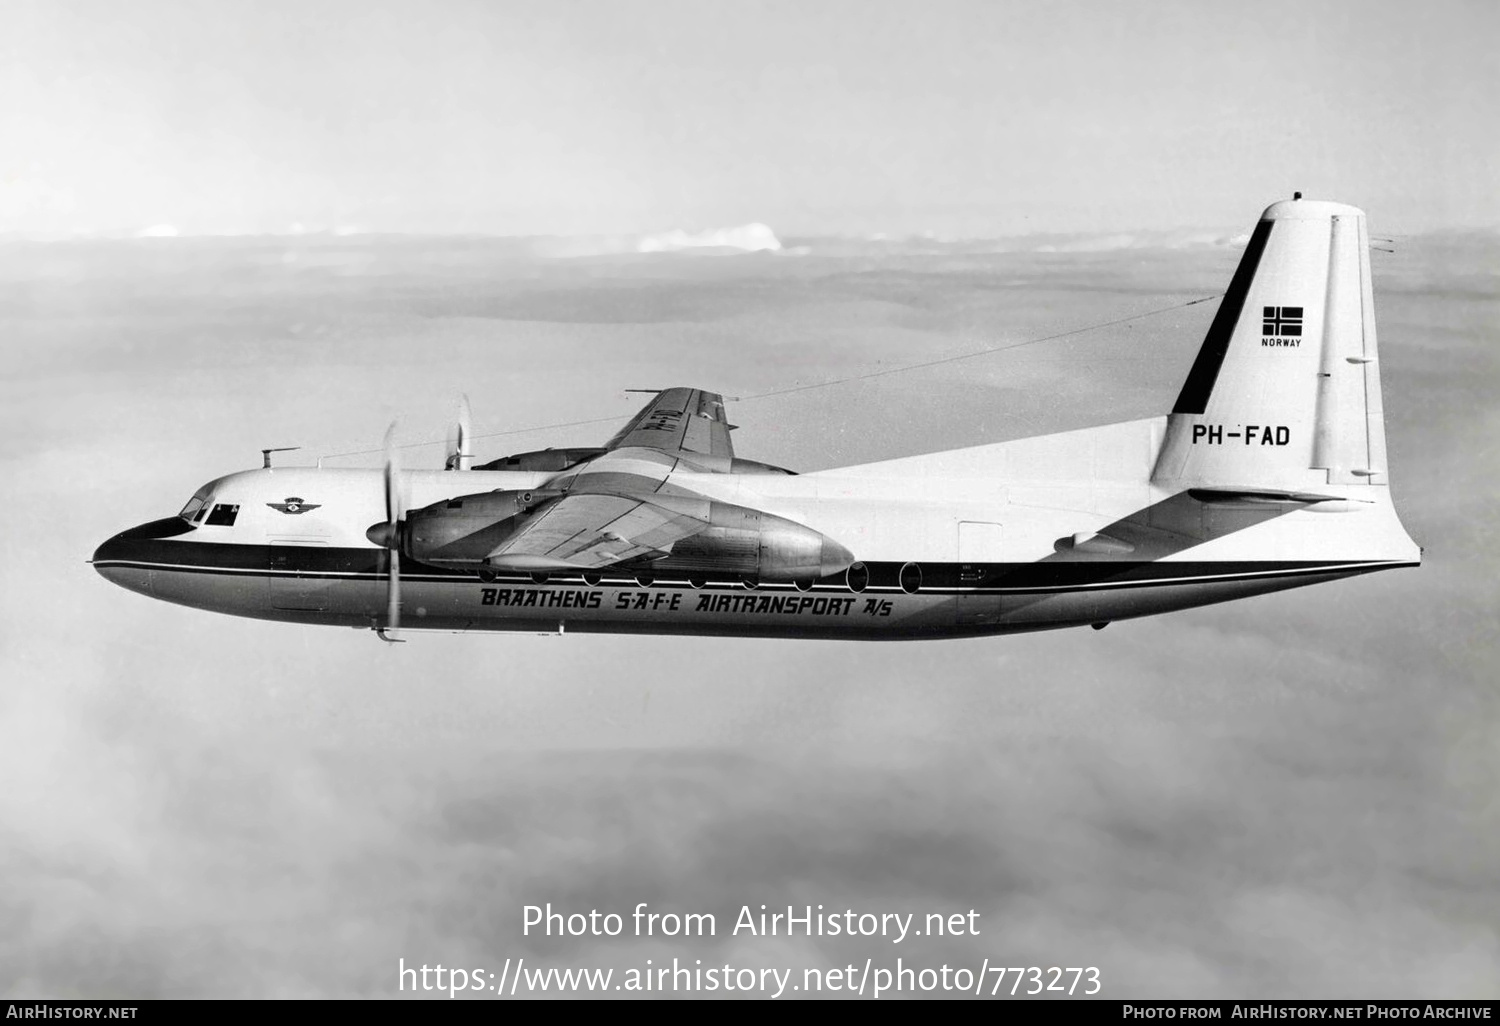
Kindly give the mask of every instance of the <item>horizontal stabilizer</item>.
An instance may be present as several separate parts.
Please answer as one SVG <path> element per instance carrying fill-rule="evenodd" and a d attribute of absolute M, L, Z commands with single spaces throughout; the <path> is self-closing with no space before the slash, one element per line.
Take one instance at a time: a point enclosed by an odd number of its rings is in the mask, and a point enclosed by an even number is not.
<path fill-rule="evenodd" d="M 1241 502 L 1319 503 L 1333 501 L 1358 501 L 1373 502 L 1374 500 L 1359 500 L 1344 496 L 1295 491 L 1255 488 L 1214 487 L 1216 488 L 1189 488 L 1189 494 L 1197 500 L 1210 503 Z"/>

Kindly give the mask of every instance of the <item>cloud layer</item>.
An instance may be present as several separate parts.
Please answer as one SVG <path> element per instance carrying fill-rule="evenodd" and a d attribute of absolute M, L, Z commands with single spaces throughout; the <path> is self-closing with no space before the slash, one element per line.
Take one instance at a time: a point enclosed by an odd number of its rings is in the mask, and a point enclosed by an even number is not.
<path fill-rule="evenodd" d="M 257 462 L 259 446 L 303 443 L 306 455 L 365 447 L 399 411 L 416 439 L 428 417 L 436 437 L 459 386 L 473 396 L 478 433 L 635 411 L 619 388 L 688 383 L 746 394 L 1103 321 L 1223 287 L 1237 254 L 1227 249 L 696 261 L 627 254 L 607 261 L 537 261 L 462 240 L 338 240 L 358 273 L 337 273 L 258 242 L 0 246 L 0 318 L 16 346 L 0 409 L 0 466 L 11 485 L 1 537 L 10 586 L 0 593 L 0 911 L 8 996 L 391 995 L 397 960 L 488 967 L 522 954 L 540 965 L 633 965 L 674 956 L 795 967 L 863 961 L 1099 965 L 1109 996 L 1499 996 L 1500 698 L 1496 692 L 1496 466 L 1475 441 L 1500 432 L 1492 241 L 1421 239 L 1376 266 L 1393 481 L 1407 528 L 1428 547 L 1424 567 L 1108 628 L 972 642 L 875 646 L 656 638 L 421 637 L 392 650 L 363 633 L 240 621 L 153 602 L 108 586 L 81 560 L 110 532 L 173 511 L 204 479 Z M 1211 307 L 896 378 L 734 406 L 742 454 L 802 470 L 1148 415 L 1168 407 L 1212 314 Z M 727 937 L 695 942 L 522 937 L 521 906 L 547 902 L 570 909 L 732 912 L 742 903 L 981 913 L 980 937 L 885 941 Z M 599 426 L 485 440 L 482 455 L 607 437 Z"/>

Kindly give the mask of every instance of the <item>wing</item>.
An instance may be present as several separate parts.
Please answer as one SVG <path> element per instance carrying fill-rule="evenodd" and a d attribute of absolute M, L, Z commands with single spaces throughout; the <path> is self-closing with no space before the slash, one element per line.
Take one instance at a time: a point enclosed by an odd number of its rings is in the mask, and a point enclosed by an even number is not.
<path fill-rule="evenodd" d="M 488 563 L 498 569 L 530 571 L 584 570 L 597 569 L 634 559 L 664 556 L 672 544 L 704 529 L 707 520 L 637 499 L 615 494 L 573 494 L 565 495 L 538 510 L 524 526 L 489 554 Z"/>
<path fill-rule="evenodd" d="M 687 452 L 732 458 L 731 427 L 725 418 L 722 395 L 698 389 L 677 387 L 664 390 L 605 445 L 608 450 L 627 447 L 644 447 L 670 452 Z"/>

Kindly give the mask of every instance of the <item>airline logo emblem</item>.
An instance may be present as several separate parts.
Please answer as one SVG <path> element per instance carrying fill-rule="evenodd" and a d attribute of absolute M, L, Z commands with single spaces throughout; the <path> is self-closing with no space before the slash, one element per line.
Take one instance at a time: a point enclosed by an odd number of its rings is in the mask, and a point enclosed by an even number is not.
<path fill-rule="evenodd" d="M 320 504 L 306 503 L 301 497 L 289 497 L 282 503 L 267 503 L 266 505 L 284 514 L 302 514 L 320 508 Z"/>

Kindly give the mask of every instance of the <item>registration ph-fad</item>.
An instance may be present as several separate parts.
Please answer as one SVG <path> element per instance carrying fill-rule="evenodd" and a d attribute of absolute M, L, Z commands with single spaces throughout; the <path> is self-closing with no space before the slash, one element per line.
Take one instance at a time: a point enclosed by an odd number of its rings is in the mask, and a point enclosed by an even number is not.
<path fill-rule="evenodd" d="M 557 911 L 548 903 L 544 906 L 527 905 L 523 907 L 523 935 L 529 936 L 534 928 L 543 936 L 573 937 L 580 936 L 617 936 L 623 932 L 623 918 L 618 913 L 601 913 L 595 908 L 586 913 L 578 912 L 565 914 Z M 646 903 L 640 903 L 632 913 L 633 932 L 637 936 L 713 936 L 715 931 L 713 914 L 685 914 L 648 912 Z"/>

